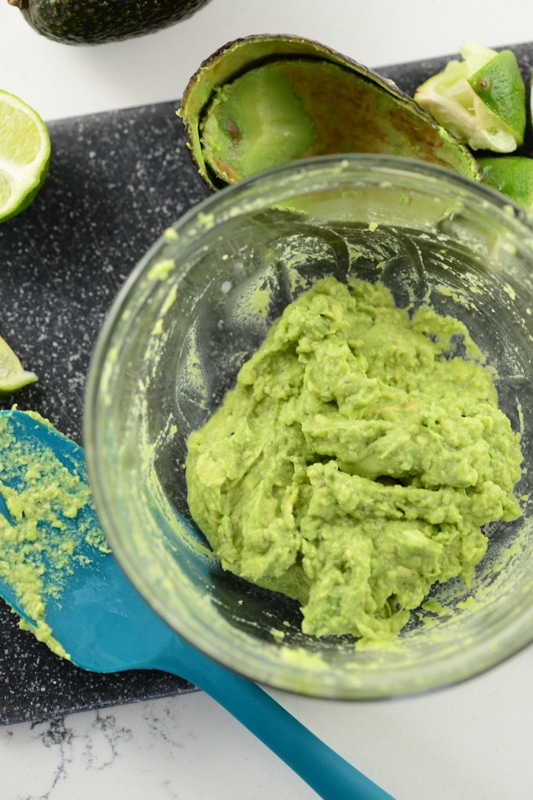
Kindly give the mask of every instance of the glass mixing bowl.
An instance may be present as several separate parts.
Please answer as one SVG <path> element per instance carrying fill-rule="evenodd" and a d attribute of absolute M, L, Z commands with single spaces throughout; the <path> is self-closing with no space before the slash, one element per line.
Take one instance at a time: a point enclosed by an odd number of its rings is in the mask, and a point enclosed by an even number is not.
<path fill-rule="evenodd" d="M 435 587 L 431 594 L 443 611 L 417 610 L 393 647 L 359 651 L 350 636 L 314 638 L 301 633 L 299 604 L 283 596 L 258 588 L 223 570 L 188 514 L 184 465 L 188 435 L 218 406 L 244 360 L 259 346 L 273 320 L 298 293 L 326 275 L 384 281 L 401 307 L 428 303 L 442 314 L 450 314 L 462 320 L 496 372 L 500 405 L 521 435 L 526 468 L 530 466 L 533 443 L 533 233 L 524 214 L 497 193 L 451 172 L 419 162 L 384 156 L 350 155 L 303 160 L 257 175 L 209 197 L 166 231 L 133 271 L 112 308 L 97 344 L 89 375 L 85 421 L 85 442 L 89 475 L 100 520 L 116 556 L 135 587 L 170 626 L 204 653 L 249 678 L 275 687 L 316 696 L 351 699 L 388 697 L 426 690 L 464 680 L 508 658 L 533 640 L 533 558 L 531 470 L 525 471 L 518 490 L 524 513 L 517 522 L 488 525 L 489 547 L 469 590 L 457 579 Z"/>

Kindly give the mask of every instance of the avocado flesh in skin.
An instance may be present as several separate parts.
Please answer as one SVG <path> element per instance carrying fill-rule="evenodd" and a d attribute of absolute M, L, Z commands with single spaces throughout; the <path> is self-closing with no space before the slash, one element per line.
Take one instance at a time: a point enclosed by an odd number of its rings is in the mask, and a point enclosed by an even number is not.
<path fill-rule="evenodd" d="M 264 169 L 293 160 L 317 155 L 362 152 L 393 154 L 426 160 L 465 172 L 471 168 L 445 131 L 430 124 L 421 109 L 413 110 L 413 103 L 393 88 L 380 85 L 373 79 L 340 64 L 312 57 L 278 57 L 245 71 L 221 86 L 214 87 L 209 101 L 203 109 L 199 123 L 202 157 L 215 185 L 231 183 Z M 450 156 L 457 156 L 457 163 L 450 163 Z M 476 177 L 472 169 L 469 177 Z"/>
<path fill-rule="evenodd" d="M 98 44 L 110 41 L 117 41 L 147 34 L 174 24 L 189 17 L 209 2 L 209 0 L 111 0 L 29 0 L 8 0 L 9 4 L 20 8 L 27 22 L 39 33 L 52 40 L 68 44 Z"/>
<path fill-rule="evenodd" d="M 235 181 L 260 171 L 310 154 L 317 138 L 316 129 L 313 118 L 305 109 L 298 96 L 293 77 L 286 70 L 283 64 L 275 63 L 268 66 L 250 71 L 239 79 L 217 91 L 202 128 L 206 160 L 218 175 L 229 181 Z"/>

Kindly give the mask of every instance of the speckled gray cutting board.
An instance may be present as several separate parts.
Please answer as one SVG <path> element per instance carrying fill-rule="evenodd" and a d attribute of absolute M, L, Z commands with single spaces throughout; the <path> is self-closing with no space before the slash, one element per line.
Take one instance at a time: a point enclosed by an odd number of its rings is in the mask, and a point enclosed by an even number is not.
<path fill-rule="evenodd" d="M 103 318 L 130 270 L 164 228 L 208 194 L 192 165 L 176 110 L 178 101 L 48 123 L 53 147 L 49 177 L 34 203 L 20 216 L 0 226 L 0 333 L 19 355 L 25 367 L 38 373 L 40 382 L 15 396 L 20 408 L 38 410 L 67 435 L 80 442 L 84 391 L 89 361 Z M 19 630 L 16 616 L 0 600 L 0 723 L 42 719 L 78 710 L 108 706 L 191 691 L 195 688 L 182 679 L 152 670 L 102 675 L 86 672 L 57 657 L 29 633 Z M 380 69 L 410 95 L 421 81 L 443 68 L 447 58 Z M 533 45 L 525 44 L 514 47 L 529 84 Z M 11 407 L 11 397 L 1 405 Z"/>

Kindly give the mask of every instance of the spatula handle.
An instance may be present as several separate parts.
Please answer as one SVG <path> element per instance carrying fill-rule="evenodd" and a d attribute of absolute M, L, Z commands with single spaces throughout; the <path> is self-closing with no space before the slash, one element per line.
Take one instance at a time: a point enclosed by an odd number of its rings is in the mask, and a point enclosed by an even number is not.
<path fill-rule="evenodd" d="M 165 665 L 165 671 L 177 672 L 203 690 L 218 702 L 285 762 L 325 800 L 394 800 L 391 796 L 330 748 L 290 714 L 269 695 L 253 682 L 239 676 L 214 662 L 182 641 L 180 645 L 179 670 Z M 190 668 L 184 672 L 183 667 L 187 662 Z"/>

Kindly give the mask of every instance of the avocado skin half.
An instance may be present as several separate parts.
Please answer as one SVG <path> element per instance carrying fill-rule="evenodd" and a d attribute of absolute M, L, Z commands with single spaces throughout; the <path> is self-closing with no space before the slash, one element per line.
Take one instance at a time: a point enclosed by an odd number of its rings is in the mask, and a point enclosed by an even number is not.
<path fill-rule="evenodd" d="M 203 137 L 207 118 L 213 111 L 213 101 L 219 91 L 250 71 L 274 63 L 281 63 L 299 59 L 310 65 L 322 62 L 338 66 L 353 84 L 353 90 L 342 94 L 346 102 L 342 106 L 337 86 L 328 84 L 327 91 L 337 104 L 334 114 L 329 116 L 318 106 L 315 113 L 311 110 L 312 119 L 327 126 L 331 120 L 331 130 L 339 129 L 342 134 L 342 147 L 332 134 L 327 136 L 330 146 L 308 154 L 317 155 L 363 152 L 384 153 L 425 160 L 453 170 L 473 180 L 481 180 L 480 169 L 472 153 L 441 125 L 432 115 L 394 84 L 373 70 L 319 42 L 298 36 L 258 34 L 232 40 L 204 59 L 187 83 L 178 112 L 184 123 L 186 141 L 192 160 L 205 184 L 215 191 L 239 179 L 211 162 Z M 324 82 L 318 80 L 309 84 L 320 89 Z"/>
<path fill-rule="evenodd" d="M 209 0 L 8 0 L 8 3 L 19 8 L 28 23 L 39 33 L 48 38 L 58 42 L 70 44 L 98 44 L 113 41 L 118 41 L 147 34 L 172 25 L 190 17 L 209 2 Z"/>

